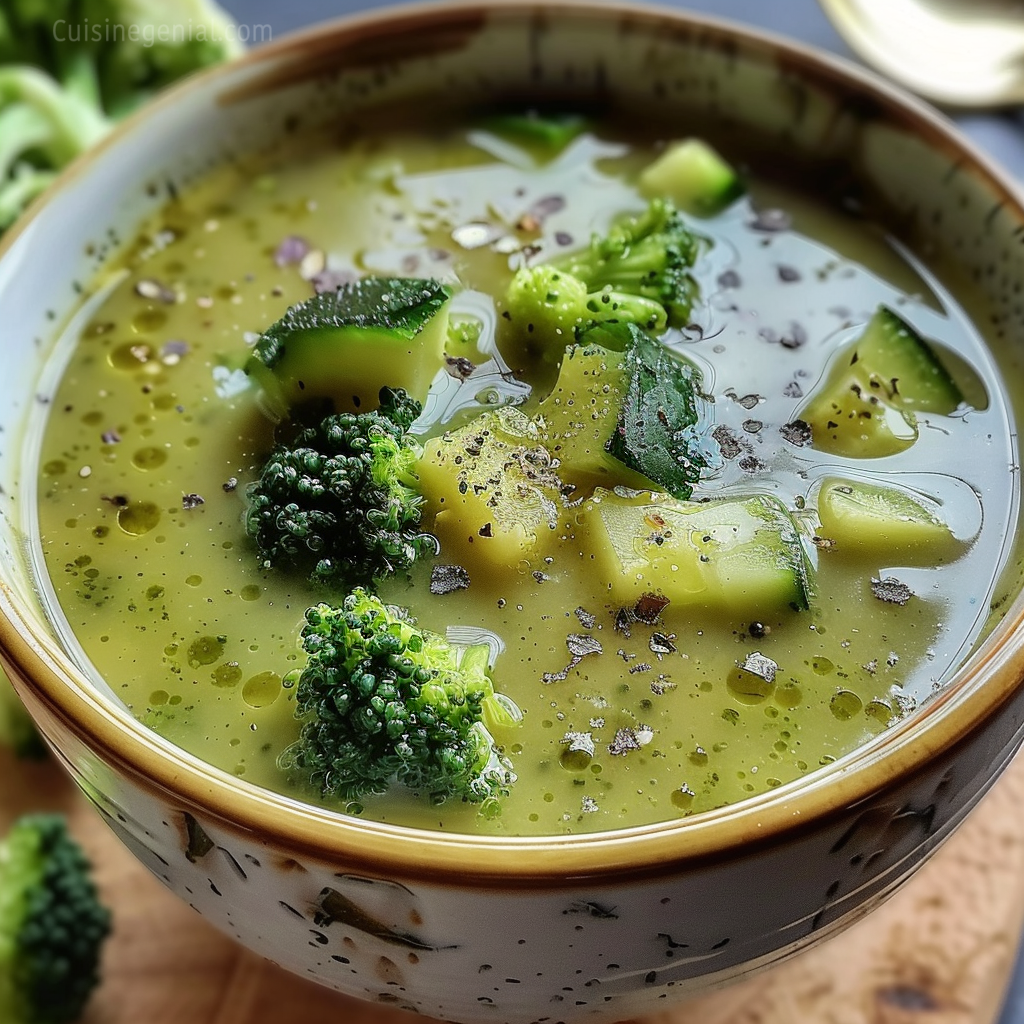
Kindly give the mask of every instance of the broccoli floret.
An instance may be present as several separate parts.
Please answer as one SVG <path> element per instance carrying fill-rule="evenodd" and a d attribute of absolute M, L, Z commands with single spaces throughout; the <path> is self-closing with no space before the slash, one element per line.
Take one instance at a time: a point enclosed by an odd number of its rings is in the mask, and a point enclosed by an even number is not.
<path fill-rule="evenodd" d="M 86 856 L 67 830 L 65 820 L 60 815 L 42 814 L 19 818 L 0 845 L 0 1019 L 7 1024 L 70 1024 L 77 1021 L 98 980 L 101 949 L 110 929 L 110 914 L 100 901 Z"/>
<path fill-rule="evenodd" d="M 690 272 L 702 243 L 688 228 L 672 204 L 655 198 L 643 214 L 614 226 L 606 237 L 594 236 L 588 248 L 546 264 L 519 268 L 506 295 L 506 312 L 519 331 L 538 336 L 537 344 L 545 349 L 553 336 L 562 340 L 562 345 L 573 342 L 579 332 L 600 323 L 633 323 L 654 332 L 687 324 L 698 287 Z"/>
<path fill-rule="evenodd" d="M 256 542 L 265 567 L 284 563 L 309 573 L 311 580 L 333 586 L 363 583 L 409 567 L 422 551 L 433 548 L 433 540 L 418 530 L 421 502 L 413 469 L 421 453 L 417 442 L 406 432 L 422 407 L 403 390 L 382 389 L 379 409 L 366 413 L 336 413 L 300 431 L 292 443 L 277 443 L 250 490 L 245 529 Z"/>
<path fill-rule="evenodd" d="M 5 746 L 12 750 L 17 757 L 25 759 L 45 759 L 48 755 L 47 749 L 31 718 L 6 673 L 0 670 L 0 745 Z"/>
<path fill-rule="evenodd" d="M 115 122 L 163 86 L 192 71 L 240 52 L 233 24 L 216 5 L 206 0 L 52 0 L 45 2 L 0 0 L 0 231 L 9 226 L 34 197 L 46 187 L 59 170 L 105 134 Z"/>
<path fill-rule="evenodd" d="M 487 672 L 489 649 L 486 645 L 458 648 L 439 635 L 418 628 L 403 610 L 387 605 L 361 588 L 347 596 L 341 609 L 321 604 L 307 610 L 302 642 L 308 658 L 297 685 L 296 714 L 303 722 L 299 741 L 287 751 L 282 763 L 305 773 L 324 794 L 351 801 L 387 791 L 394 782 L 426 795 L 436 804 L 451 798 L 477 803 L 504 793 L 516 780 L 510 764 L 497 748 L 487 725 L 514 724 L 521 715 L 509 699 L 495 693 Z"/>

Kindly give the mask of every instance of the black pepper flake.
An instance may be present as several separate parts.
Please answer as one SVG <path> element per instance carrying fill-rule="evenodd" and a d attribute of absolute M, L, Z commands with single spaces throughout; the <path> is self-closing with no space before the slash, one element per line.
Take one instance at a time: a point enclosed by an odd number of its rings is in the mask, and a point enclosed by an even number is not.
<path fill-rule="evenodd" d="M 808 341 L 808 336 L 804 327 L 795 320 L 789 324 L 787 331 L 780 337 L 779 342 L 782 347 L 792 350 L 802 347 Z"/>
<path fill-rule="evenodd" d="M 756 231 L 767 233 L 774 233 L 789 230 L 792 225 L 792 217 L 786 212 L 776 208 L 770 208 L 756 212 L 755 218 L 749 222 L 749 227 Z"/>
<path fill-rule="evenodd" d="M 588 634 L 569 634 L 566 639 L 567 648 L 572 656 L 581 658 L 588 655 L 603 653 L 603 648 L 599 640 Z"/>
<path fill-rule="evenodd" d="M 738 664 L 740 668 L 770 683 L 774 682 L 778 668 L 777 663 L 759 652 L 755 652 L 746 656 L 743 662 Z"/>
<path fill-rule="evenodd" d="M 436 565 L 432 567 L 430 583 L 430 592 L 434 595 L 441 596 L 455 591 L 468 589 L 471 583 L 469 573 L 462 565 Z"/>
<path fill-rule="evenodd" d="M 102 495 L 101 500 L 109 503 L 115 507 L 120 508 L 127 506 L 130 503 L 128 497 L 124 495 L 114 495 L 112 496 Z"/>
<path fill-rule="evenodd" d="M 567 232 L 563 231 L 557 231 L 554 236 L 556 243 L 560 246 L 569 246 L 573 244 L 573 236 Z"/>
<path fill-rule="evenodd" d="M 114 444 L 119 443 L 122 439 L 119 433 L 115 428 L 102 433 L 101 439 L 104 444 Z"/>
<path fill-rule="evenodd" d="M 677 649 L 673 641 L 676 639 L 675 634 L 666 634 L 659 632 L 653 632 L 648 643 L 651 651 L 660 657 L 664 655 L 674 653 Z"/>
<path fill-rule="evenodd" d="M 628 669 L 629 674 L 636 674 L 651 671 L 652 667 L 651 663 L 644 662 L 633 666 Z"/>
<path fill-rule="evenodd" d="M 777 268 L 777 272 L 779 280 L 784 283 L 791 283 L 801 281 L 801 274 L 797 269 L 789 265 L 780 264 Z"/>
<path fill-rule="evenodd" d="M 720 274 L 717 279 L 718 285 L 724 289 L 732 289 L 739 288 L 742 283 L 739 273 L 733 269 L 728 269 Z"/>
<path fill-rule="evenodd" d="M 623 756 L 632 751 L 639 750 L 641 747 L 637 734 L 633 729 L 627 728 L 622 728 L 617 731 L 613 740 L 609 743 L 608 748 L 610 754 L 614 756 Z"/>
<path fill-rule="evenodd" d="M 492 523 L 488 522 L 478 530 L 478 536 L 485 538 L 491 538 L 493 535 Z"/>
<path fill-rule="evenodd" d="M 547 574 L 539 570 L 536 570 L 532 572 L 533 579 L 538 583 L 543 583 L 549 581 L 551 577 Z"/>
<path fill-rule="evenodd" d="M 741 470 L 749 474 L 761 473 L 767 469 L 767 464 L 755 456 L 748 455 L 738 461 L 738 465 Z"/>
<path fill-rule="evenodd" d="M 568 674 L 585 656 L 603 653 L 603 647 L 597 639 L 589 635 L 581 634 L 569 634 L 566 638 L 566 644 L 571 656 L 569 664 L 563 669 L 555 673 L 544 673 L 542 679 L 545 684 L 562 681 L 567 678 Z"/>
<path fill-rule="evenodd" d="M 225 493 L 231 493 L 238 487 L 238 481 L 236 477 L 232 476 L 222 484 L 222 488 Z"/>
<path fill-rule="evenodd" d="M 728 395 L 738 404 L 745 409 L 750 410 L 756 407 L 763 400 L 760 395 L 751 393 L 741 396 L 737 396 L 734 392 Z"/>
<path fill-rule="evenodd" d="M 662 595 L 651 593 L 644 593 L 637 601 L 632 609 L 632 613 L 635 620 L 646 625 L 653 625 L 658 622 L 663 611 L 670 604 L 670 600 Z"/>
<path fill-rule="evenodd" d="M 907 585 L 894 577 L 888 577 L 881 579 L 871 578 L 871 589 L 874 596 L 883 602 L 901 605 L 906 605 L 914 594 Z"/>
<path fill-rule="evenodd" d="M 712 436 L 719 446 L 723 458 L 731 460 L 737 457 L 743 449 L 739 441 L 730 428 L 724 425 L 719 425 L 712 431 Z"/>
<path fill-rule="evenodd" d="M 445 368 L 447 373 L 454 378 L 458 380 L 467 380 L 477 367 L 472 361 L 465 357 L 446 357 L 446 363 Z"/>
<path fill-rule="evenodd" d="M 800 399 L 804 393 L 802 388 L 797 381 L 792 381 L 787 384 L 783 390 L 783 397 Z"/>
<path fill-rule="evenodd" d="M 779 431 L 784 440 L 798 447 L 810 444 L 812 440 L 812 427 L 805 421 L 798 419 L 779 427 Z"/>
<path fill-rule="evenodd" d="M 575 615 L 582 626 L 586 629 L 592 629 L 596 623 L 596 616 L 588 612 L 580 606 L 575 609 Z"/>
<path fill-rule="evenodd" d="M 762 421 L 754 419 L 748 419 L 743 422 L 742 427 L 745 432 L 753 434 L 757 434 L 762 430 L 764 425 Z"/>
<path fill-rule="evenodd" d="M 203 497 L 195 493 L 190 493 L 182 495 L 182 508 L 185 510 L 192 510 L 202 505 L 206 502 Z"/>

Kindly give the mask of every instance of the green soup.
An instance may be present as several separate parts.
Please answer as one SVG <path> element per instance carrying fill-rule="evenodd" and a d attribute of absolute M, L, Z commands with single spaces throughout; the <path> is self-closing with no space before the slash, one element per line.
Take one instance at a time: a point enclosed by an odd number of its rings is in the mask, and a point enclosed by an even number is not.
<path fill-rule="evenodd" d="M 1014 461 L 1009 413 L 981 337 L 938 284 L 922 276 L 876 228 L 757 180 L 720 214 L 691 219 L 703 249 L 692 273 L 700 290 L 689 318 L 660 339 L 699 369 L 712 460 L 692 499 L 759 501 L 786 516 L 808 575 L 807 603 L 758 591 L 756 564 L 741 565 L 714 595 L 679 600 L 669 525 L 683 521 L 606 465 L 559 502 L 545 543 L 484 555 L 463 522 L 435 518 L 444 504 L 428 495 L 422 527 L 439 538 L 439 552 L 381 584 L 380 594 L 438 633 L 492 639 L 494 685 L 523 711 L 523 721 L 494 733 L 518 778 L 501 801 L 433 803 L 400 787 L 352 805 L 324 797 L 280 760 L 299 734 L 291 672 L 304 664 L 298 639 L 306 607 L 333 597 L 282 565 L 266 569 L 244 529 L 246 494 L 274 440 L 275 426 L 244 367 L 255 338 L 315 288 L 366 275 L 437 278 L 454 288 L 453 316 L 476 326 L 450 339 L 417 432 L 428 450 L 481 414 L 503 409 L 550 420 L 561 403 L 588 402 L 583 418 L 600 419 L 608 390 L 600 371 L 573 393 L 555 387 L 561 348 L 547 352 L 508 329 L 502 304 L 515 268 L 573 251 L 646 203 L 636 183 L 661 150 L 659 141 L 603 129 L 584 130 L 556 152 L 481 125 L 419 134 L 402 130 L 338 143 L 318 137 L 251 163 L 224 167 L 173 199 L 96 288 L 103 297 L 68 362 L 47 422 L 39 471 L 39 517 L 45 557 L 60 611 L 89 664 L 146 724 L 207 762 L 260 786 L 382 821 L 508 835 L 546 835 L 610 829 L 677 818 L 751 797 L 800 778 L 877 736 L 941 687 L 983 633 L 1014 513 L 1007 469 Z M 924 335 L 960 391 L 955 410 L 917 413 L 915 437 L 878 458 L 806 443 L 793 426 L 837 373 L 836 353 L 845 353 L 882 303 Z M 894 493 L 930 511 L 921 531 L 899 534 L 913 512 L 856 499 Z M 637 565 L 612 564 L 601 525 L 629 535 L 616 543 Z M 457 587 L 430 587 L 439 566 L 457 566 Z M 695 519 L 708 545 L 725 525 Z"/>

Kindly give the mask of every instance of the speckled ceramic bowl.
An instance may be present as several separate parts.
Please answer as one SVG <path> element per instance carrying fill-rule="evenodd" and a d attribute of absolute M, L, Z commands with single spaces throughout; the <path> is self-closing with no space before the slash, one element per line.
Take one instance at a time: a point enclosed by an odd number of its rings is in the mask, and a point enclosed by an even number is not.
<path fill-rule="evenodd" d="M 410 830 L 334 815 L 264 792 L 200 763 L 138 724 L 108 689 L 90 685 L 51 630 L 40 604 L 29 507 L 34 455 L 20 445 L 26 418 L 54 387 L 42 363 L 88 314 L 90 281 L 167 193 L 220 161 L 294 127 L 331 118 L 344 109 L 412 99 L 432 106 L 486 98 L 557 98 L 677 116 L 680 123 L 741 133 L 755 151 L 871 207 L 913 253 L 947 268 L 947 279 L 989 334 L 1007 380 L 1021 380 L 1024 260 L 1024 210 L 1014 189 L 938 116 L 866 75 L 798 46 L 717 23 L 632 4 L 554 2 L 420 6 L 352 19 L 282 41 L 193 81 L 155 104 L 72 170 L 0 248 L 0 328 L 6 369 L 0 379 L 2 520 L 0 524 L 0 639 L 4 661 L 50 744 L 113 828 L 154 874 L 223 930 L 286 968 L 347 993 L 453 1021 L 611 1021 L 650 1012 L 681 996 L 740 976 L 829 935 L 882 901 L 948 836 L 995 779 L 1024 737 L 1024 615 L 1018 554 L 1002 589 L 1003 618 L 951 683 L 923 707 L 859 750 L 797 782 L 731 807 L 670 823 L 574 837 L 497 840 Z"/>

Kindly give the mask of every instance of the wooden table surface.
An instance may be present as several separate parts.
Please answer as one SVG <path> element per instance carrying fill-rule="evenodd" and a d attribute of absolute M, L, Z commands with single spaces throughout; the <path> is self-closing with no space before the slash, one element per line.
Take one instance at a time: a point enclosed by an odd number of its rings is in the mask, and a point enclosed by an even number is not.
<path fill-rule="evenodd" d="M 879 910 L 834 939 L 753 978 L 650 1018 L 645 1024 L 990 1024 L 997 1019 L 1015 957 L 1024 915 L 1024 760 L 1019 757 L 966 823 L 904 888 Z M 19 764 L 0 753 L 0 823 L 5 827 L 15 814 L 38 809 L 64 810 L 70 817 L 72 829 L 94 860 L 98 882 L 115 916 L 114 932 L 105 950 L 104 979 L 81 1024 L 332 1024 L 408 1024 L 413 1018 L 401 1012 L 346 998 L 287 974 L 225 938 L 169 892 L 127 853 L 55 764 Z"/>

